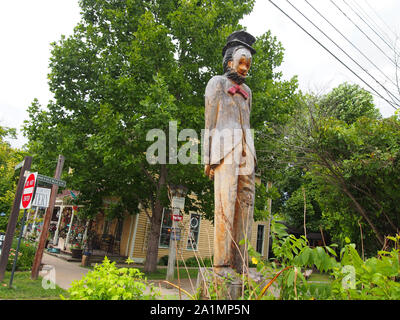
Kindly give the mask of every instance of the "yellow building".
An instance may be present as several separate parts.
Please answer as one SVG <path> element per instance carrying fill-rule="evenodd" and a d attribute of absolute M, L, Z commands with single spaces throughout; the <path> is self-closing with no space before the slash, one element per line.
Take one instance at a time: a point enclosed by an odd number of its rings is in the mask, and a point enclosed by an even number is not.
<path fill-rule="evenodd" d="M 146 213 L 142 212 L 140 214 L 134 215 L 126 215 L 120 225 L 117 220 L 111 222 L 107 222 L 102 213 L 96 216 L 94 229 L 98 235 L 112 234 L 119 243 L 116 247 L 114 244 L 114 252 L 122 256 L 128 257 L 139 263 L 143 263 L 145 259 L 147 250 L 147 243 L 150 230 L 150 222 Z M 182 221 L 178 223 L 181 233 L 180 240 L 177 241 L 178 247 L 177 259 L 185 259 L 195 256 L 200 258 L 212 257 L 214 236 L 214 227 L 211 221 L 203 218 L 197 212 L 191 212 L 188 214 L 184 214 Z M 253 222 L 251 240 L 251 245 L 266 258 L 268 226 L 266 221 Z M 172 223 L 170 209 L 164 209 L 160 235 L 158 258 L 168 255 L 169 251 L 169 243 Z"/>
<path fill-rule="evenodd" d="M 95 235 L 96 241 L 94 249 L 101 249 L 106 252 L 124 257 L 128 257 L 139 263 L 144 263 L 147 250 L 147 244 L 150 231 L 150 221 L 148 215 L 144 212 L 132 215 L 127 214 L 120 220 L 106 221 L 104 213 L 100 213 L 92 220 L 91 229 Z M 177 242 L 178 248 L 177 255 L 177 259 L 186 259 L 194 256 L 200 259 L 211 257 L 213 252 L 214 231 L 214 227 L 211 221 L 202 218 L 200 214 L 196 212 L 184 213 L 182 221 L 178 222 L 178 225 L 181 230 L 180 238 Z M 79 230 L 78 225 L 82 231 L 83 222 L 80 222 L 73 207 L 68 199 L 68 191 L 64 191 L 57 199 L 55 209 L 58 213 L 54 215 L 54 225 L 58 222 L 58 226 L 63 227 L 65 231 L 62 233 L 57 231 L 54 244 L 63 250 L 70 251 L 70 246 L 73 242 L 74 237 L 72 232 L 68 235 L 67 230 Z M 252 224 L 251 244 L 263 257 L 267 256 L 268 245 L 267 236 L 269 234 L 267 221 L 257 221 Z M 158 258 L 168 255 L 169 251 L 169 243 L 172 223 L 171 210 L 164 208 L 160 236 Z M 81 237 L 85 237 L 81 231 Z M 68 228 L 71 223 L 72 228 Z"/>

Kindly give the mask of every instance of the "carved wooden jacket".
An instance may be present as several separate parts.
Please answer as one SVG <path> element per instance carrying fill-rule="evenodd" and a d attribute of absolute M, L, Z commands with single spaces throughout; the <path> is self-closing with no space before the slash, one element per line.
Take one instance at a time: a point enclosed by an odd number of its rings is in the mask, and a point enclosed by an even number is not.
<path fill-rule="evenodd" d="M 248 96 L 244 93 L 239 92 L 231 89 L 236 84 L 224 75 L 220 75 L 211 78 L 207 85 L 205 93 L 205 124 L 204 147 L 204 164 L 208 164 L 212 165 L 219 164 L 221 160 L 233 150 L 239 143 L 244 142 L 256 160 L 256 155 L 254 145 L 253 132 L 250 128 L 250 115 L 252 99 L 251 89 L 244 83 L 239 87 L 246 92 Z M 234 92 L 233 94 L 228 92 L 230 90 Z"/>

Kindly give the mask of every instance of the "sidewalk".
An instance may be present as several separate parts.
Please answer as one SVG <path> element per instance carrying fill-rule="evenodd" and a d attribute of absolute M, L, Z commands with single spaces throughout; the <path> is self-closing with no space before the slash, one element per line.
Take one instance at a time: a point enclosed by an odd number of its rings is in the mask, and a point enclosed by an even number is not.
<path fill-rule="evenodd" d="M 43 267 L 39 274 L 39 275 L 43 277 L 47 275 L 51 276 L 53 275 L 48 273 L 54 272 L 55 278 L 55 283 L 60 287 L 64 289 L 69 289 L 70 285 L 73 280 L 79 280 L 90 270 L 86 268 L 80 267 L 80 264 L 76 262 L 69 262 L 65 260 L 52 256 L 44 252 L 42 260 Z"/>
<path fill-rule="evenodd" d="M 60 287 L 66 290 L 71 287 L 71 282 L 75 280 L 79 280 L 91 270 L 89 269 L 81 267 L 79 262 L 71 262 L 61 258 L 45 253 L 44 252 L 42 260 L 43 267 L 39 274 L 39 275 L 56 283 Z M 166 288 L 166 284 L 161 280 L 152 280 L 148 282 L 155 284 L 154 287 L 159 289 L 162 297 L 162 299 L 175 299 L 179 300 L 179 292 L 177 288 Z M 191 294 L 193 293 L 192 286 L 189 279 L 182 279 L 180 282 L 181 288 L 187 291 Z M 182 299 L 185 300 L 190 299 L 186 294 L 182 292 Z M 196 286 L 196 279 L 192 279 L 192 284 Z M 175 280 L 173 282 L 176 286 L 179 282 Z"/>

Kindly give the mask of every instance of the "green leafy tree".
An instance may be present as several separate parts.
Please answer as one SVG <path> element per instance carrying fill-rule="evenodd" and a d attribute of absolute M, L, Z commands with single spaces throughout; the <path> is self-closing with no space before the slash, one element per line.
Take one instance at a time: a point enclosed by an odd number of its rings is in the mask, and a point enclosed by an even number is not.
<path fill-rule="evenodd" d="M 370 93 L 363 89 L 358 85 L 355 84 L 343 83 L 321 98 L 318 102 L 320 104 L 321 108 L 325 110 L 327 116 L 333 117 L 343 121 L 349 124 L 353 123 L 361 116 L 367 117 L 373 119 L 380 119 L 381 117 L 379 110 L 374 106 L 373 97 Z"/>
<path fill-rule="evenodd" d="M 8 221 L 15 195 L 16 184 L 19 177 L 15 173 L 14 166 L 23 159 L 24 152 L 20 150 L 12 148 L 6 140 L 8 138 L 15 138 L 16 131 L 12 128 L 0 127 L 0 213 L 4 213 L 5 215 L 0 216 L 0 231 L 5 231 L 7 227 Z"/>
<path fill-rule="evenodd" d="M 293 157 L 293 163 L 307 170 L 314 184 L 318 186 L 318 200 L 323 220 L 329 229 L 336 235 L 336 239 L 344 239 L 344 231 L 352 233 L 359 242 L 371 252 L 385 243 L 384 236 L 396 233 L 399 225 L 397 209 L 395 204 L 398 200 L 396 192 L 398 166 L 397 162 L 399 146 L 398 133 L 399 120 L 395 117 L 381 119 L 372 107 L 362 109 L 367 115 L 359 114 L 354 120 L 354 114 L 350 109 L 342 108 L 348 111 L 348 116 L 341 118 L 327 112 L 326 104 L 318 104 L 319 99 L 309 99 L 303 106 L 299 107 L 298 112 L 294 118 L 291 127 L 288 127 L 286 144 L 290 146 L 287 150 Z M 361 95 L 367 95 L 361 90 Z M 353 98 L 350 94 L 349 99 Z"/>

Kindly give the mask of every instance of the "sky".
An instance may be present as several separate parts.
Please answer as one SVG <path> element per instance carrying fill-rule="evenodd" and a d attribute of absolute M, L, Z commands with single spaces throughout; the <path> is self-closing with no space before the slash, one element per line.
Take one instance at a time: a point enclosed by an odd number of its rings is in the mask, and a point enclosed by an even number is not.
<path fill-rule="evenodd" d="M 22 136 L 21 130 L 24 120 L 28 119 L 27 109 L 36 97 L 44 107 L 53 96 L 48 87 L 47 79 L 51 50 L 51 42 L 58 41 L 62 35 L 70 35 L 80 19 L 80 10 L 77 0 L 19 0 L 19 1 L 0 1 L 0 32 L 3 45 L 0 54 L 0 126 L 16 128 L 18 132 L 18 138 L 9 141 L 13 147 L 20 148 L 28 141 Z M 331 0 L 306 0 L 342 33 L 354 45 L 351 45 L 308 5 L 305 0 L 272 0 L 294 19 L 381 95 L 387 96 L 383 91 L 382 86 L 390 90 L 395 90 L 392 84 L 395 74 L 395 67 L 393 63 L 394 52 L 389 46 L 395 44 L 395 35 L 400 34 L 398 15 L 400 11 L 400 0 L 333 0 L 346 13 L 367 36 L 363 34 L 333 5 Z M 257 0 L 253 12 L 241 22 L 252 35 L 259 36 L 269 30 L 282 44 L 285 50 L 284 60 L 280 69 L 283 79 L 289 79 L 294 76 L 298 76 L 299 88 L 305 92 L 325 93 L 344 82 L 357 83 L 371 92 L 371 89 L 311 38 L 280 11 L 268 0 Z M 384 117 L 393 115 L 395 109 L 377 96 L 375 102 Z M 337 43 L 338 47 L 325 37 L 292 7 L 290 2 Z M 351 5 L 387 43 L 383 42 L 347 5 Z M 358 67 L 344 52 L 354 59 L 359 65 Z M 376 79 L 370 77 L 366 71 Z"/>

